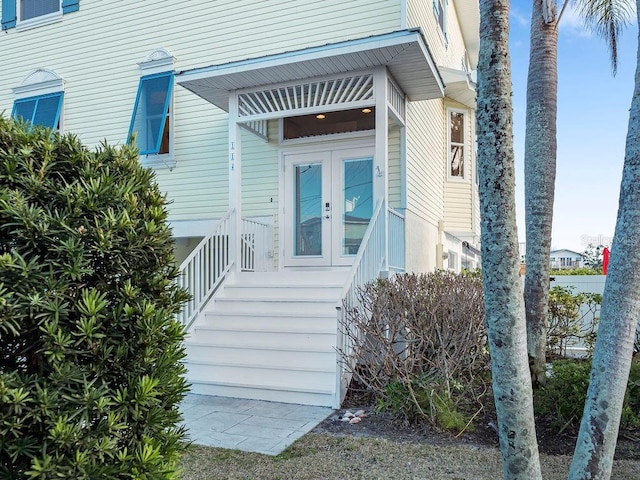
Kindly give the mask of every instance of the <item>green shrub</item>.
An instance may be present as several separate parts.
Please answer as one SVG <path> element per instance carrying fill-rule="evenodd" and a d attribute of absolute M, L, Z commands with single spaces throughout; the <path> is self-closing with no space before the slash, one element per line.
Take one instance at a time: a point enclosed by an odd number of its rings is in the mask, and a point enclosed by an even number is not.
<path fill-rule="evenodd" d="M 473 431 L 474 427 L 470 422 L 472 416 L 465 411 L 457 400 L 464 395 L 459 392 L 447 392 L 446 387 L 436 379 L 426 375 L 418 375 L 409 382 L 394 381 L 388 384 L 385 388 L 384 396 L 378 400 L 376 407 L 377 411 L 387 410 L 401 414 L 406 420 L 413 421 L 426 417 L 435 425 L 448 430 L 460 431 L 467 430 Z"/>
<path fill-rule="evenodd" d="M 597 314 L 598 308 L 602 301 L 602 295 L 593 293 L 573 293 L 573 287 L 565 287 L 557 285 L 549 289 L 549 304 L 547 328 L 547 353 L 551 356 L 566 356 L 568 346 L 579 344 L 583 345 L 586 349 L 587 354 L 591 354 L 595 343 L 598 318 Z"/>
<path fill-rule="evenodd" d="M 183 437 L 178 406 L 185 394 L 183 328 L 174 318 L 187 294 L 175 286 L 175 271 L 171 233 L 166 224 L 166 200 L 154 182 L 153 173 L 138 166 L 138 153 L 130 147 L 114 148 L 105 145 L 91 153 L 71 134 L 63 137 L 0 117 L 0 479 L 42 478 L 93 479 L 104 478 L 175 478 Z"/>
<path fill-rule="evenodd" d="M 591 361 L 584 361 L 564 359 L 552 362 L 552 372 L 545 386 L 538 389 L 534 394 L 534 402 L 537 413 L 544 415 L 550 420 L 552 428 L 561 433 L 567 429 L 578 426 L 582 416 L 589 380 Z"/>
<path fill-rule="evenodd" d="M 582 267 L 581 268 L 569 269 L 558 269 L 550 270 L 550 276 L 578 275 L 602 275 L 603 273 L 601 267 L 596 268 Z"/>
<path fill-rule="evenodd" d="M 627 429 L 640 427 L 640 361 L 635 357 L 631 365 L 630 373 L 621 417 L 621 428 Z"/>
<path fill-rule="evenodd" d="M 570 359 L 561 359 L 553 362 L 551 372 L 546 385 L 534 392 L 534 403 L 537 414 L 545 416 L 550 422 L 552 427 L 560 434 L 566 430 L 573 431 L 578 430 L 582 416 L 590 377 L 591 361 Z M 630 375 L 624 402 L 621 420 L 621 429 L 640 427 L 640 362 L 634 360 L 631 367 Z"/>

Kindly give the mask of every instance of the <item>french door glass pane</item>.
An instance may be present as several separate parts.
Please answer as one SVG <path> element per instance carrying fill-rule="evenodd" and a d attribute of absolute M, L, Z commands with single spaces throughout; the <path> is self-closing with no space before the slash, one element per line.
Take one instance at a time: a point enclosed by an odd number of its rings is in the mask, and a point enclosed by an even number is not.
<path fill-rule="evenodd" d="M 296 256 L 322 255 L 322 163 L 295 165 L 294 196 L 295 215 L 294 224 L 294 251 Z"/>
<path fill-rule="evenodd" d="M 373 211 L 373 196 L 372 169 L 373 159 L 369 158 L 351 159 L 343 162 L 343 176 L 344 180 L 343 195 L 344 208 L 342 254 L 347 255 L 356 255 L 371 218 Z"/>

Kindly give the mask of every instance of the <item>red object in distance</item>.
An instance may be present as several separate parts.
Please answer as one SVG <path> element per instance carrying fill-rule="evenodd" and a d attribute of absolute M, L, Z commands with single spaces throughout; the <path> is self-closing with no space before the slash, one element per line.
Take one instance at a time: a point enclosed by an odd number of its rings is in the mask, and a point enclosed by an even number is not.
<path fill-rule="evenodd" d="M 605 275 L 607 274 L 608 266 L 610 258 L 610 252 L 609 248 L 605 247 L 603 250 L 603 274 Z"/>

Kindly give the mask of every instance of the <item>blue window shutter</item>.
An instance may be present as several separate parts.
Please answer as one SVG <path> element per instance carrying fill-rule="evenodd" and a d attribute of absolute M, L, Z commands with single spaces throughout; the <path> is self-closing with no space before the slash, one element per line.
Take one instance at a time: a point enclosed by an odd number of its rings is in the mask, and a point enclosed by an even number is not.
<path fill-rule="evenodd" d="M 2 20 L 1 18 L 2 26 L 2 30 L 6 30 L 12 28 L 16 26 L 17 17 L 16 12 L 16 0 L 2 0 Z"/>
<path fill-rule="evenodd" d="M 163 134 L 168 116 L 173 83 L 173 72 L 164 72 L 159 74 L 144 76 L 140 80 L 128 135 L 128 143 L 132 142 L 132 135 L 136 135 L 136 142 L 140 155 L 151 155 L 160 153 Z"/>
<path fill-rule="evenodd" d="M 17 119 L 20 118 L 24 121 L 32 124 L 54 129 L 58 127 L 61 112 L 63 96 L 63 92 L 56 92 L 56 93 L 20 99 L 16 100 L 13 107 L 12 116 Z"/>
<path fill-rule="evenodd" d="M 79 1 L 81 0 L 63 0 L 62 5 L 63 13 L 66 14 L 72 12 L 78 11 L 79 9 Z"/>

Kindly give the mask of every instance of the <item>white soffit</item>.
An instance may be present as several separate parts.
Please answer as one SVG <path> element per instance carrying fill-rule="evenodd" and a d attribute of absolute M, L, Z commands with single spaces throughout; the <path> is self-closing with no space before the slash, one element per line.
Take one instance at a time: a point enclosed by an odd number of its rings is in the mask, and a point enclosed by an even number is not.
<path fill-rule="evenodd" d="M 478 61 L 480 41 L 479 36 L 480 21 L 479 4 L 479 0 L 455 0 L 454 5 L 464 40 L 467 53 L 470 59 L 471 69 L 476 70 Z"/>
<path fill-rule="evenodd" d="M 476 108 L 476 84 L 471 78 L 470 74 L 462 70 L 458 70 L 445 67 L 439 67 L 440 73 L 445 84 L 445 95 L 454 100 L 471 108 Z"/>
<path fill-rule="evenodd" d="M 444 86 L 420 29 L 410 29 L 353 40 L 233 62 L 179 72 L 176 76 L 177 83 L 227 112 L 230 91 L 258 87 L 373 68 L 384 64 L 410 100 L 426 100 L 444 97 Z"/>

